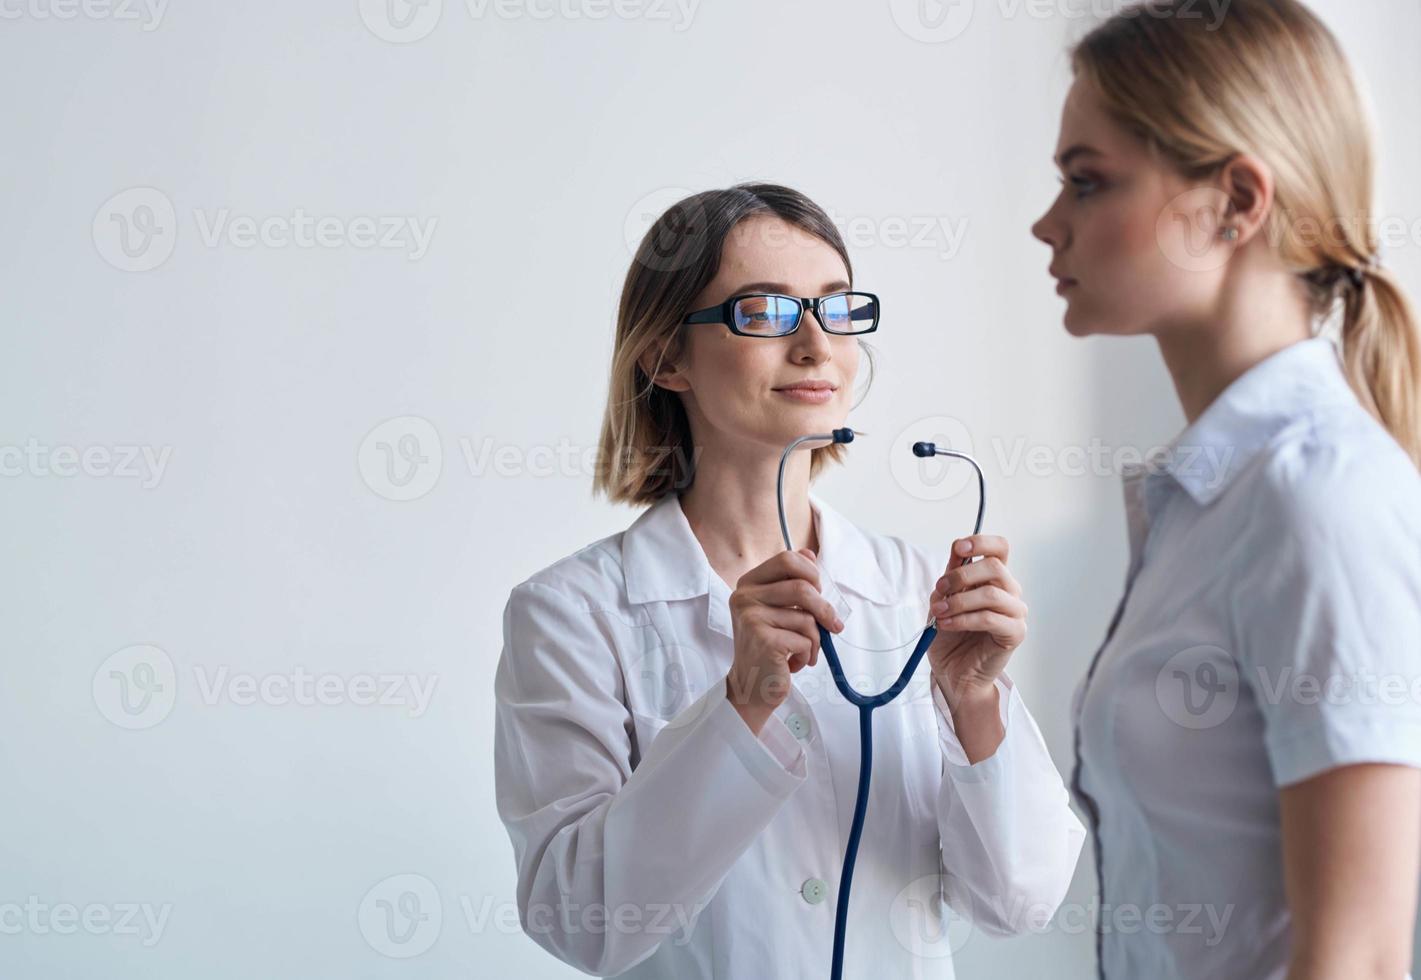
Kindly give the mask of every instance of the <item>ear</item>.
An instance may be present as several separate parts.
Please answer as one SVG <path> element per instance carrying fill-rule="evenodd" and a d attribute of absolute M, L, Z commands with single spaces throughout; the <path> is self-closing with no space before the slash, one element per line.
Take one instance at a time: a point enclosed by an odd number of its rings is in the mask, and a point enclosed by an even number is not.
<path fill-rule="evenodd" d="M 1244 245 L 1263 229 L 1274 203 L 1275 184 L 1271 169 L 1259 158 L 1246 154 L 1238 154 L 1223 166 L 1218 179 L 1220 189 L 1228 196 L 1229 204 L 1223 223 L 1238 230 L 1237 245 Z"/>
<path fill-rule="evenodd" d="M 656 386 L 671 391 L 686 391 L 690 389 L 690 385 L 680 368 L 668 359 L 663 360 L 664 352 L 668 349 L 670 342 L 669 338 L 654 344 L 641 354 L 638 360 L 638 365 L 644 374 L 648 376 Z"/>

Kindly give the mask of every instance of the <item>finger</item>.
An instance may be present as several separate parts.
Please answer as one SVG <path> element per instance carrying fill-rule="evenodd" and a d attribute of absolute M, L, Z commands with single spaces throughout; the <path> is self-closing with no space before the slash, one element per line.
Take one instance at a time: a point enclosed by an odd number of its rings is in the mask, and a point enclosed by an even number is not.
<path fill-rule="evenodd" d="M 1025 637 L 1025 621 L 990 611 L 976 611 L 945 618 L 939 621 L 939 630 L 945 632 L 985 632 L 1003 647 L 1013 648 Z"/>
<path fill-rule="evenodd" d="M 934 600 L 968 589 L 987 584 L 994 584 L 1017 596 L 1021 595 L 1021 586 L 1002 560 L 994 556 L 971 564 L 949 570 L 935 584 L 933 596 Z"/>
<path fill-rule="evenodd" d="M 756 601 L 768 606 L 784 608 L 799 608 L 809 613 L 827 629 L 836 632 L 842 630 L 843 625 L 834 608 L 815 587 L 803 579 L 788 579 L 757 587 L 749 593 Z"/>
<path fill-rule="evenodd" d="M 767 636 L 767 641 L 784 652 L 786 665 L 792 673 L 797 672 L 808 664 L 813 654 L 813 642 L 802 633 L 795 630 L 774 629 Z"/>
<path fill-rule="evenodd" d="M 931 610 L 934 617 L 942 618 L 979 610 L 994 611 L 1014 618 L 1025 619 L 1028 607 L 1020 598 L 995 585 L 984 585 L 948 596 L 933 603 Z"/>
<path fill-rule="evenodd" d="M 816 590 L 820 590 L 820 580 L 817 562 L 809 548 L 803 548 L 796 551 L 782 551 L 755 568 L 744 574 L 737 582 L 736 589 L 757 585 L 767 584 L 788 579 L 803 579 L 809 581 Z"/>
<path fill-rule="evenodd" d="M 811 660 L 816 656 L 820 643 L 819 625 L 814 616 L 803 610 L 775 607 L 765 607 L 760 614 L 762 620 L 778 630 L 804 637 L 811 643 Z"/>
<path fill-rule="evenodd" d="M 955 559 L 990 557 L 997 557 L 1004 562 L 1008 560 L 1009 542 L 1005 537 L 994 535 L 972 535 L 953 542 L 952 553 Z"/>

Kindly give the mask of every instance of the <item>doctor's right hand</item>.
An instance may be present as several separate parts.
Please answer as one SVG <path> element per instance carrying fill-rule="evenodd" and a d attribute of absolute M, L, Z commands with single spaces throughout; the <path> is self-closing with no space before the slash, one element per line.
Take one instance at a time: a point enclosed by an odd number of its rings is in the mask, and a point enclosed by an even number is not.
<path fill-rule="evenodd" d="M 790 675 L 818 661 L 820 643 L 818 625 L 837 634 L 844 625 L 822 594 L 815 554 L 807 547 L 794 552 L 783 551 L 741 577 L 729 600 L 734 641 L 734 659 L 726 680 L 727 698 L 757 735 L 774 710 L 788 697 L 791 685 Z"/>

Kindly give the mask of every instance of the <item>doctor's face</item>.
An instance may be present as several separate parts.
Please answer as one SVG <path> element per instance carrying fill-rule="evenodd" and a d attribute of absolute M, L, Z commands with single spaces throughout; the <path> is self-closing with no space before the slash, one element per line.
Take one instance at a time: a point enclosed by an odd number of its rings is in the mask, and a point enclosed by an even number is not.
<path fill-rule="evenodd" d="M 1222 273 L 1206 221 L 1201 223 L 1201 206 L 1212 202 L 1208 189 L 1199 187 L 1152 154 L 1146 142 L 1113 120 L 1100 105 L 1089 82 L 1077 79 L 1064 105 L 1056 155 L 1063 188 L 1049 210 L 1032 226 L 1032 234 L 1052 248 L 1050 273 L 1057 281 L 1057 291 L 1066 301 L 1065 326 L 1072 335 L 1161 333 L 1173 324 L 1206 318 L 1219 290 Z"/>
<path fill-rule="evenodd" d="M 786 336 L 740 337 L 721 324 L 689 325 L 679 380 L 697 445 L 725 441 L 757 443 L 778 455 L 793 438 L 842 426 L 850 409 L 860 355 L 857 337 L 825 333 L 813 312 L 805 310 L 797 331 Z M 844 262 L 832 246 L 808 232 L 775 216 L 757 215 L 737 223 L 724 243 L 719 271 L 694 302 L 692 310 L 704 309 L 743 293 L 779 293 L 797 297 L 816 297 L 851 288 Z M 810 391 L 800 387 L 813 381 L 828 390 Z"/>

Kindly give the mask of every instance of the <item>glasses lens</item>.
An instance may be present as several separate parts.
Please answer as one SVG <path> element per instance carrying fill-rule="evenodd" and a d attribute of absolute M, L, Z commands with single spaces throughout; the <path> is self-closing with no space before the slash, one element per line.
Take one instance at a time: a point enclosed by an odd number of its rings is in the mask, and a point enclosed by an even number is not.
<path fill-rule="evenodd" d="M 873 330 L 878 318 L 878 304 L 871 295 L 862 293 L 841 293 L 824 299 L 819 306 L 825 329 L 837 333 L 858 333 Z"/>
<path fill-rule="evenodd" d="M 768 295 L 745 297 L 737 301 L 734 309 L 735 327 L 744 333 L 768 336 L 777 336 L 791 333 L 797 325 L 802 308 L 798 301 L 789 297 Z"/>

